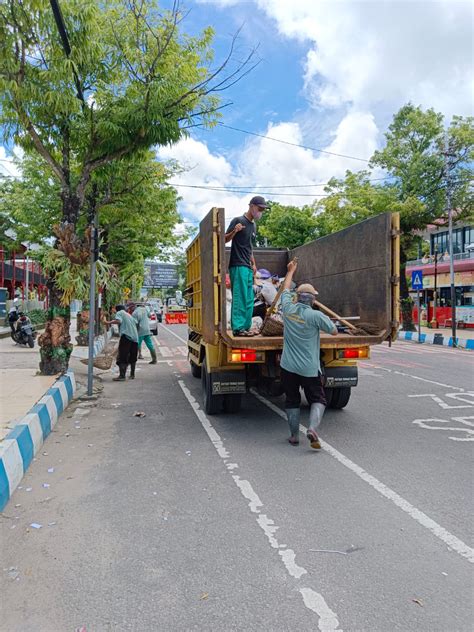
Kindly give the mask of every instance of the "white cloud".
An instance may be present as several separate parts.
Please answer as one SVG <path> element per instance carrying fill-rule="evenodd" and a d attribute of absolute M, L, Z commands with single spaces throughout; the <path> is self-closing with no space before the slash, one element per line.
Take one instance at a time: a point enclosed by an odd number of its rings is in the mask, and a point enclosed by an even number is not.
<path fill-rule="evenodd" d="M 310 203 L 323 193 L 323 188 L 314 185 L 324 183 L 332 176 L 343 176 L 347 169 L 358 170 L 367 166 L 362 162 L 356 162 L 340 156 L 329 155 L 298 147 L 282 144 L 263 138 L 252 138 L 234 158 L 233 165 L 223 156 L 212 154 L 204 143 L 191 139 L 186 139 L 172 147 L 160 148 L 157 155 L 161 160 L 174 159 L 189 170 L 171 179 L 175 183 L 188 185 L 176 187 L 183 199 L 180 208 L 183 215 L 199 220 L 214 206 L 224 207 L 228 218 L 244 212 L 252 195 L 259 193 L 284 204 L 301 206 Z M 330 152 L 351 156 L 370 157 L 377 146 L 378 130 L 372 114 L 354 110 L 346 115 L 333 133 L 332 141 L 325 149 Z M 296 122 L 283 122 L 278 124 L 269 124 L 264 136 L 297 144 L 303 144 L 302 130 Z M 190 188 L 189 186 L 242 187 L 245 193 L 224 192 Z M 283 185 L 289 189 L 279 189 Z"/>
<path fill-rule="evenodd" d="M 447 115 L 471 113 L 473 108 L 472 49 L 473 44 L 472 33 L 473 8 L 471 2 L 441 1 L 418 1 L 404 2 L 393 0 L 375 2 L 303 0 L 288 2 L 284 0 L 256 0 L 257 5 L 276 21 L 280 33 L 287 37 L 310 42 L 311 47 L 306 57 L 305 80 L 308 93 L 314 102 L 325 107 L 337 107 L 348 103 L 361 109 L 387 107 L 393 112 L 409 100 L 427 107 L 433 107 Z"/>

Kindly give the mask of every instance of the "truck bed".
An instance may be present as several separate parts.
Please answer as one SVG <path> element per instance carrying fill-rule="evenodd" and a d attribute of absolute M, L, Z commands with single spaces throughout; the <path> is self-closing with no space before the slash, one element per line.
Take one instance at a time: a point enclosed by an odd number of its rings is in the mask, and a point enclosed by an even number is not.
<path fill-rule="evenodd" d="M 276 337 L 259 335 L 251 337 L 235 337 L 230 329 L 221 334 L 224 340 L 233 348 L 237 348 L 263 350 L 278 350 L 283 348 L 283 336 Z M 321 343 L 321 348 L 359 347 L 360 346 L 381 344 L 387 337 L 387 331 L 385 330 L 378 335 L 357 336 L 348 334 L 341 333 L 335 337 L 325 333 L 321 333 L 320 337 Z"/>

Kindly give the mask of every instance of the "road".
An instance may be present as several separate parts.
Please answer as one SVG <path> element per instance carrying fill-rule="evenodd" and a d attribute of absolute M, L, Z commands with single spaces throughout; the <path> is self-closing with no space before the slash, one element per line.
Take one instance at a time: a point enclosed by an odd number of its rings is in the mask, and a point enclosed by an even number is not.
<path fill-rule="evenodd" d="M 2 556 L 2 630 L 60 632 L 83 627 L 89 632 L 118 631 L 233 630 L 383 632 L 463 632 L 472 629 L 472 453 L 474 442 L 473 355 L 459 350 L 404 343 L 373 349 L 372 357 L 360 365 L 360 381 L 346 410 L 327 412 L 322 424 L 323 451 L 310 451 L 303 434 L 299 448 L 289 447 L 282 398 L 270 400 L 247 394 L 240 414 L 206 417 L 200 409 L 200 382 L 191 376 L 186 358 L 186 326 L 159 327 L 159 365 L 140 363 L 135 382 L 112 383 L 110 374 L 103 375 L 104 391 L 95 406 L 76 404 L 66 412 L 8 505 L 1 520 Z M 308 410 L 303 410 L 302 423 L 306 425 Z"/>

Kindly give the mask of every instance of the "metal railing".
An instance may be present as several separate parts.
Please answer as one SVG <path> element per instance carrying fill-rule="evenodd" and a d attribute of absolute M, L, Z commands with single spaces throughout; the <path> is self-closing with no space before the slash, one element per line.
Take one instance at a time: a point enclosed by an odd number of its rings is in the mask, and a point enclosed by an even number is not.
<path fill-rule="evenodd" d="M 434 255 L 427 255 L 420 259 L 413 260 L 407 261 L 407 267 L 423 265 L 435 264 Z M 470 259 L 474 259 L 474 251 L 468 251 L 468 252 L 453 254 L 453 260 L 456 261 Z M 450 259 L 448 255 L 438 254 L 438 263 L 448 263 Z"/>

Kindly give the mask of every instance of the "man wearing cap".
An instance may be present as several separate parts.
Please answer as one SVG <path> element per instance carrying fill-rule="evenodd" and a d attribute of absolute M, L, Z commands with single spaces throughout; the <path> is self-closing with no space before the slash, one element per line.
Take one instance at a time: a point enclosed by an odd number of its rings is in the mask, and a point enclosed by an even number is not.
<path fill-rule="evenodd" d="M 302 387 L 310 407 L 309 427 L 306 435 L 313 449 L 320 449 L 321 445 L 316 431 L 322 419 L 326 405 L 325 393 L 321 380 L 320 353 L 320 329 L 332 335 L 337 335 L 337 329 L 329 318 L 318 311 L 312 309 L 314 299 L 318 293 L 311 284 L 302 284 L 296 288 L 296 301 L 295 303 L 289 290 L 298 263 L 294 260 L 287 265 L 288 273 L 284 281 L 281 301 L 284 326 L 284 337 L 283 352 L 280 364 L 281 370 L 281 379 L 286 397 L 285 407 L 290 431 L 289 444 L 296 446 L 299 442 L 300 405 L 301 401 L 300 389 Z"/>
<path fill-rule="evenodd" d="M 252 242 L 255 238 L 256 234 L 255 220 L 259 220 L 268 206 L 263 196 L 254 196 L 250 201 L 248 211 L 242 216 L 234 218 L 231 222 L 225 234 L 225 243 L 232 241 L 229 269 L 232 291 L 231 328 L 235 336 L 252 336 L 250 331 L 254 300 L 253 279 L 256 268 L 252 250 Z"/>

